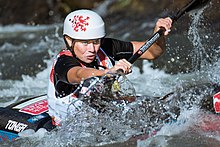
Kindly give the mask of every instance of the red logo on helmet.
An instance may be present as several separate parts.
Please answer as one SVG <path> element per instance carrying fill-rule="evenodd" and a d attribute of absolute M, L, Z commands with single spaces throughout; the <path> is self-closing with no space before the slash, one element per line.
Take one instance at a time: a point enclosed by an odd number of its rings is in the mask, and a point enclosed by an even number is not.
<path fill-rule="evenodd" d="M 86 32 L 84 31 L 86 31 L 86 26 L 88 26 L 89 25 L 88 20 L 91 19 L 87 16 L 86 18 L 83 18 L 83 16 L 75 15 L 72 21 L 72 26 L 75 32 L 82 31 Z"/>

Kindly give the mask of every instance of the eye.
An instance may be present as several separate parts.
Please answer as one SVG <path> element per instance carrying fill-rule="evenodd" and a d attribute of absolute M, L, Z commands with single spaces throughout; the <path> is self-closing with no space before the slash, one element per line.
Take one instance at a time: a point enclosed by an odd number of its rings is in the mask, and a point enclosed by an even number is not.
<path fill-rule="evenodd" d="M 93 43 L 93 44 L 97 44 L 95 45 L 100 44 L 100 39 L 96 39 L 98 40 L 94 40 Z"/>
<path fill-rule="evenodd" d="M 83 46 L 84 45 L 88 45 L 88 42 L 86 41 L 82 41 Z"/>

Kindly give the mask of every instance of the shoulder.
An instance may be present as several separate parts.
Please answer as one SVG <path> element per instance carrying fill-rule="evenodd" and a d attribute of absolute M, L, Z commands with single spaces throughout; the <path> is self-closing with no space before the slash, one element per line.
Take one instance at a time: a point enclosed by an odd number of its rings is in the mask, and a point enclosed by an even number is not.
<path fill-rule="evenodd" d="M 58 58 L 61 56 L 68 56 L 73 57 L 73 55 L 71 51 L 66 49 L 61 50 L 58 54 L 57 57 Z"/>
<path fill-rule="evenodd" d="M 60 52 L 59 53 L 57 57 L 57 60 L 55 64 L 55 69 L 61 69 L 65 68 L 66 69 L 70 69 L 72 67 L 77 66 L 81 66 L 81 65 L 77 59 L 76 58 L 71 52 L 72 51 L 66 50 L 64 50 Z"/>
<path fill-rule="evenodd" d="M 76 66 L 81 66 L 81 65 L 78 61 L 74 56 L 71 56 L 63 54 L 64 55 L 62 55 L 58 57 L 56 63 L 55 61 L 54 70 L 55 76 L 60 80 L 68 83 L 67 76 L 68 71 L 72 68 Z"/>

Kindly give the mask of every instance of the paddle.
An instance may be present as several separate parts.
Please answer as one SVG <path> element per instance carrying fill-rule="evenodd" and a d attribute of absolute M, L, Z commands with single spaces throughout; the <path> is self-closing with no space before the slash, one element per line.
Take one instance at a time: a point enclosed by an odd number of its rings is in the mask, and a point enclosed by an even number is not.
<path fill-rule="evenodd" d="M 165 28 L 162 28 L 156 32 L 139 50 L 133 55 L 129 59 L 128 61 L 132 64 L 145 52 L 164 34 L 165 30 Z M 190 2 L 177 12 L 175 16 L 171 17 L 171 18 L 173 21 L 174 22 L 178 20 L 181 16 L 188 12 L 192 10 L 197 9 L 205 5 L 209 0 L 193 0 Z M 100 79 L 93 79 L 93 80 L 84 92 L 82 92 L 82 95 L 84 95 L 89 92 L 92 87 L 94 87 L 98 82 L 99 84 Z M 116 72 L 120 74 L 119 76 L 117 76 L 115 81 L 116 81 L 113 85 L 114 88 L 117 92 L 117 89 L 120 90 L 120 86 L 118 82 L 117 83 L 117 78 L 118 80 L 122 72 L 121 73 L 119 69 L 119 72 Z M 83 87 L 83 83 L 81 86 Z M 100 78 L 103 79 L 105 78 Z"/>
<path fill-rule="evenodd" d="M 144 53 L 159 39 L 163 34 L 164 36 L 165 28 L 161 27 L 156 33 L 154 33 L 144 45 L 140 47 L 138 51 L 127 60 L 132 64 Z M 180 17 L 190 11 L 201 8 L 202 7 L 207 4 L 210 0 L 193 0 L 191 1 L 179 10 L 176 14 L 177 15 L 171 16 L 173 23 L 177 21 Z M 120 90 L 120 87 L 116 85 L 119 85 L 119 83 L 117 82 L 119 78 L 123 73 L 123 71 L 124 70 L 120 69 L 116 71 L 118 75 L 116 78 L 115 82 L 113 85 L 113 87 L 115 83 L 116 87 L 119 87 Z M 170 93 L 160 99 L 162 100 L 166 99 L 169 95 L 173 94 L 173 92 Z"/>
<path fill-rule="evenodd" d="M 128 61 L 132 64 L 145 52 L 149 49 L 151 45 L 157 41 L 164 33 L 165 29 L 163 28 L 162 28 L 156 32 L 140 49 L 131 57 Z M 207 4 L 210 0 L 193 0 L 190 2 L 178 11 L 175 16 L 171 17 L 171 18 L 173 21 L 174 22 L 178 20 L 181 16 L 190 11 L 193 10 L 200 8 Z M 85 94 L 89 91 L 90 87 L 94 86 L 99 80 L 98 78 L 98 80 L 92 83 L 88 89 L 88 91 L 87 91 L 83 93 Z M 173 93 L 170 93 L 160 99 L 161 100 L 163 100 L 170 96 Z"/>
<path fill-rule="evenodd" d="M 160 28 L 157 32 L 153 34 L 147 42 L 145 42 L 145 44 L 141 47 L 140 48 L 135 54 L 130 57 L 128 61 L 132 64 L 144 53 L 161 37 L 164 33 L 165 32 L 165 28 Z M 192 10 L 198 9 L 202 7 L 207 4 L 210 0 L 193 0 L 187 4 L 176 13 L 176 15 L 172 16 L 171 17 L 172 21 L 173 19 L 173 23 L 178 20 L 181 16 L 188 12 Z"/>
<path fill-rule="evenodd" d="M 128 61 L 132 64 L 144 53 L 159 39 L 163 34 L 164 36 L 165 28 L 160 28 L 157 32 L 153 34 L 147 42 L 142 46 L 140 48 L 137 52 L 128 59 Z M 207 4 L 210 0 L 192 0 L 177 12 L 176 15 L 172 16 L 171 17 L 172 21 L 173 19 L 173 23 L 178 20 L 181 16 L 192 10 L 198 9 L 202 7 Z M 123 73 L 123 71 L 124 70 L 120 69 L 116 71 L 118 72 L 116 73 L 119 75 L 115 77 L 115 83 L 112 85 L 115 87 L 119 87 L 120 90 L 120 88 L 118 82 L 117 82 L 119 78 Z M 117 86 L 114 86 L 115 85 Z"/>

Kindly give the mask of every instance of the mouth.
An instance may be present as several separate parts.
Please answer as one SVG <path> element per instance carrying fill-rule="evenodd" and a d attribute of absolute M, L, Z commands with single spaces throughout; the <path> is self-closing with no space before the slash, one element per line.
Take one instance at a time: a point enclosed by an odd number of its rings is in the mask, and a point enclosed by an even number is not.
<path fill-rule="evenodd" d="M 90 55 L 86 57 L 88 58 L 86 59 L 90 60 L 94 60 L 95 56 L 96 55 Z"/>

